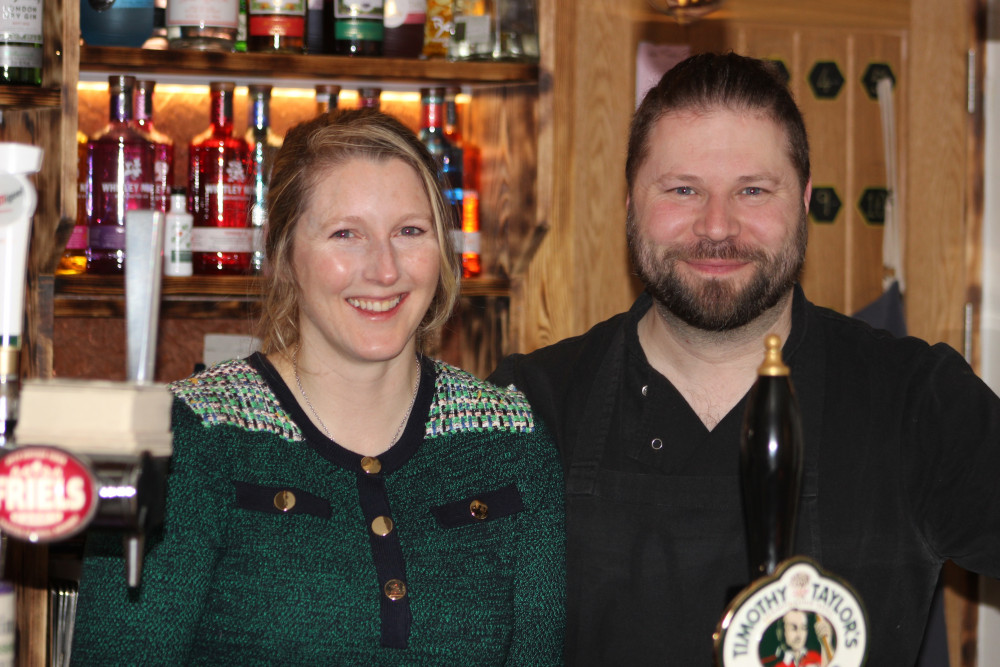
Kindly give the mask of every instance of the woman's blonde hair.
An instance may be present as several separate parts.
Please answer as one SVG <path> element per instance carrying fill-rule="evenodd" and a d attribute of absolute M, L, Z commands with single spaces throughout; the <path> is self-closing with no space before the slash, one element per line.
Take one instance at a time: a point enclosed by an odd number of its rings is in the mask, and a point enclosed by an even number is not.
<path fill-rule="evenodd" d="M 273 164 L 267 200 L 268 218 L 265 230 L 265 247 L 266 259 L 260 317 L 254 330 L 265 353 L 286 351 L 299 342 L 299 300 L 300 291 L 292 265 L 293 242 L 297 225 L 308 206 L 312 191 L 326 171 L 355 159 L 377 160 L 400 159 L 414 169 L 423 186 L 431 207 L 435 235 L 438 241 L 440 265 L 438 286 L 427 312 L 417 330 L 417 348 L 422 348 L 433 333 L 448 320 L 458 296 L 460 264 L 452 248 L 451 231 L 457 224 L 454 209 L 444 195 L 440 169 L 427 149 L 412 131 L 390 115 L 369 109 L 334 111 L 297 125 L 288 132 Z"/>

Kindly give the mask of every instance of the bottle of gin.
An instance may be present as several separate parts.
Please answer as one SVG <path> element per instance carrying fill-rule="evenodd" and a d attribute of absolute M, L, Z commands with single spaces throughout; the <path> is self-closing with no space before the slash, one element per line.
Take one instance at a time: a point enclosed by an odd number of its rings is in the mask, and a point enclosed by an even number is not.
<path fill-rule="evenodd" d="M 362 56 L 381 56 L 384 36 L 383 0 L 335 0 L 334 9 L 334 52 L 339 55 Z"/>
<path fill-rule="evenodd" d="M 239 0 L 169 0 L 166 15 L 167 37 L 170 49 L 188 49 L 210 51 L 230 52 L 234 51 L 239 19 Z"/>
<path fill-rule="evenodd" d="M 233 101 L 235 84 L 231 82 L 210 82 L 211 123 L 208 128 L 192 140 L 189 150 L 189 207 L 194 219 L 192 234 L 192 260 L 194 275 L 241 275 L 249 272 L 252 252 L 252 232 L 249 226 L 250 180 L 252 169 L 249 147 L 243 138 L 234 136 L 233 119 Z"/>
<path fill-rule="evenodd" d="M 250 52 L 268 52 L 303 53 L 305 46 L 305 23 L 307 8 L 306 0 L 248 0 L 247 47 Z"/>
<path fill-rule="evenodd" d="M 316 116 L 337 110 L 341 86 L 334 84 L 317 84 L 315 88 Z"/>
<path fill-rule="evenodd" d="M 446 188 L 446 195 L 454 210 L 452 230 L 458 233 L 461 216 L 463 188 L 463 159 L 461 149 L 454 145 L 445 135 L 444 129 L 445 115 L 445 88 L 441 87 L 421 88 L 421 123 L 419 134 L 421 140 L 435 158 L 441 170 Z M 458 243 L 462 241 L 461 235 L 452 235 L 456 243 L 455 251 L 460 252 L 463 246 Z"/>
<path fill-rule="evenodd" d="M 42 85 L 43 46 L 43 0 L 0 0 L 0 84 L 23 85 Z"/>
<path fill-rule="evenodd" d="M 123 273 L 125 260 L 125 228 L 127 211 L 141 209 L 154 210 L 156 149 L 146 134 L 133 126 L 133 100 L 135 81 L 133 76 L 115 75 L 109 78 L 109 123 L 87 146 L 87 187 L 93 194 L 93 206 L 88 219 L 88 233 L 87 272 L 102 274 Z"/>
<path fill-rule="evenodd" d="M 358 108 L 369 108 L 377 110 L 381 110 L 381 88 L 375 87 L 363 86 L 358 89 Z"/>
<path fill-rule="evenodd" d="M 427 0 L 390 0 L 384 3 L 384 22 L 383 56 L 390 57 L 416 58 L 422 54 L 425 27 L 427 12 Z"/>
<path fill-rule="evenodd" d="M 445 114 L 444 135 L 455 146 L 461 150 L 463 166 L 463 183 L 461 221 L 461 253 L 463 277 L 475 277 L 481 274 L 481 258 L 480 251 L 481 243 L 479 209 L 480 167 L 480 151 L 478 146 L 464 138 L 459 117 L 456 96 L 460 89 L 450 86 L 445 93 Z"/>
<path fill-rule="evenodd" d="M 270 127 L 269 112 L 271 86 L 252 84 L 247 87 L 250 107 L 249 121 L 250 125 L 246 133 L 245 138 L 250 148 L 252 167 L 252 176 L 250 182 L 250 222 L 253 235 L 251 265 L 250 271 L 257 274 L 262 271 L 265 257 L 264 248 L 264 227 L 267 221 L 267 198 L 270 173 L 275 156 L 281 146 L 282 140 Z"/>
<path fill-rule="evenodd" d="M 155 128 L 153 118 L 153 94 L 156 82 L 149 80 L 137 80 L 135 85 L 134 106 L 134 126 L 146 134 L 148 139 L 153 142 L 155 149 L 154 174 L 154 209 L 163 212 L 168 211 L 170 191 L 173 184 L 174 144 L 172 139 Z"/>

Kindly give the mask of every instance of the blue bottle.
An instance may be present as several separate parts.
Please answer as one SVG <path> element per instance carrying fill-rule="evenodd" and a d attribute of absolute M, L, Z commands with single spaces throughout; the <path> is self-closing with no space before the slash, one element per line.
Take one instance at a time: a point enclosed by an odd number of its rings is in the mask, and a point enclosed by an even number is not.
<path fill-rule="evenodd" d="M 86 44 L 94 46 L 112 46 L 139 47 L 151 36 L 154 24 L 154 0 L 80 0 L 80 22 L 82 36 Z"/>

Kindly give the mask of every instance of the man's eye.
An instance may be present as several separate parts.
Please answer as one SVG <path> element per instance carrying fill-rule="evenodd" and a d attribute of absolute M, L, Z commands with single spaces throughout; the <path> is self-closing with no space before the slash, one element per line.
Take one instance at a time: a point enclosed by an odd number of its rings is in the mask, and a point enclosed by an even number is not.
<path fill-rule="evenodd" d="M 744 194 L 754 196 L 763 194 L 763 189 L 759 187 L 753 186 L 749 186 L 744 189 Z"/>
<path fill-rule="evenodd" d="M 681 186 L 673 189 L 674 192 L 681 195 L 691 195 L 695 193 L 692 187 L 686 186 Z"/>

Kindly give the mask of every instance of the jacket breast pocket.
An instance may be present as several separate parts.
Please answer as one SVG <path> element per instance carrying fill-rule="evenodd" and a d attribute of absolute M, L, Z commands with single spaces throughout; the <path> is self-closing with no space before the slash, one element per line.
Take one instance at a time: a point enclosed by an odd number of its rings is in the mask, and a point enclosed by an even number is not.
<path fill-rule="evenodd" d="M 502 488 L 473 495 L 466 498 L 431 508 L 431 512 L 440 526 L 447 529 L 495 520 L 516 514 L 525 509 L 521 494 L 514 483 Z"/>
<path fill-rule="evenodd" d="M 236 481 L 234 483 L 236 491 L 236 503 L 238 507 L 249 510 L 275 514 L 305 514 L 327 519 L 331 517 L 331 510 L 329 501 L 307 491 L 289 486 L 269 486 Z"/>

